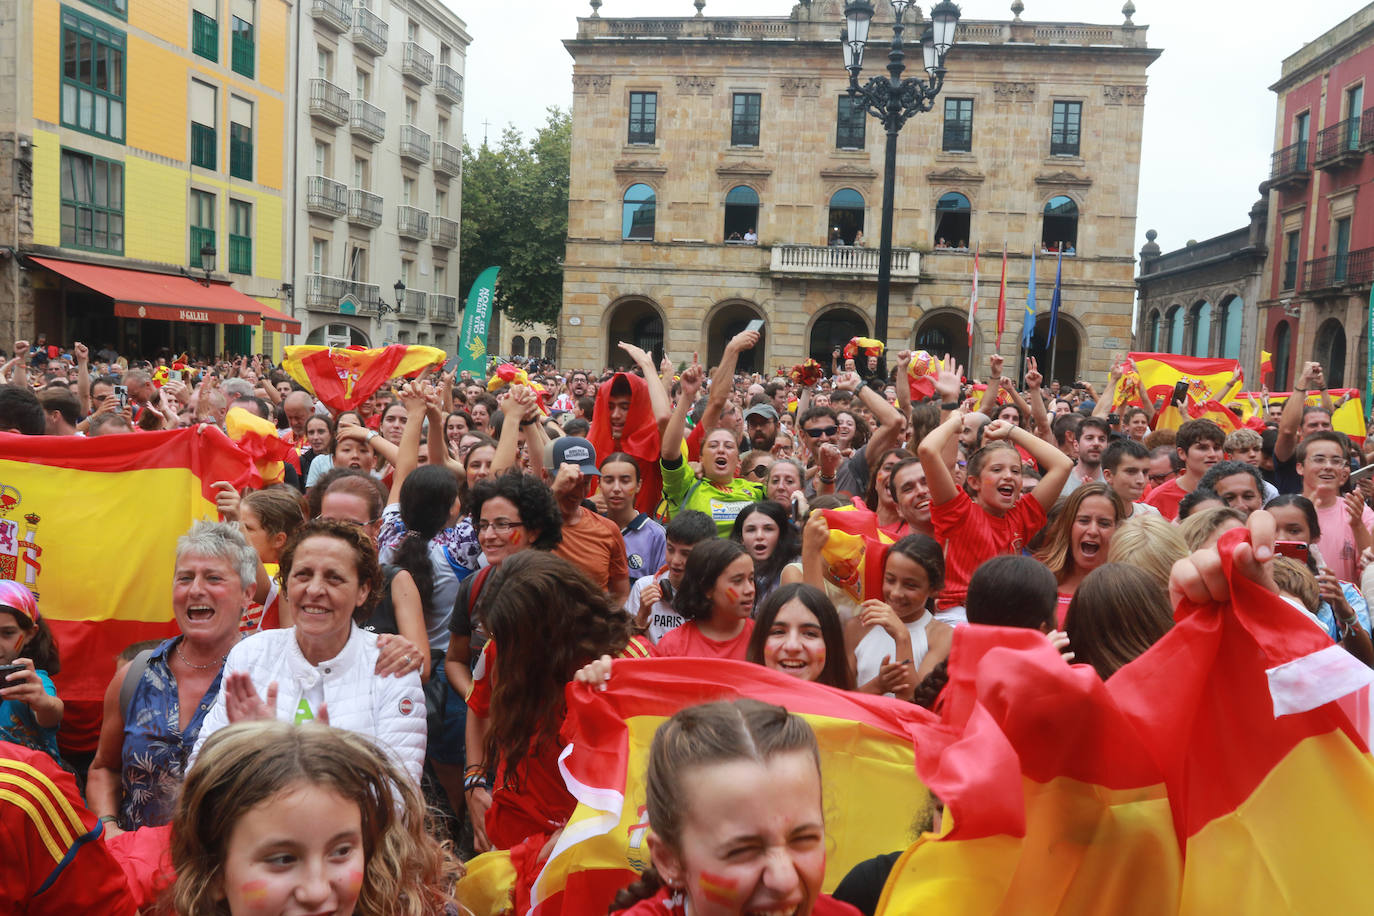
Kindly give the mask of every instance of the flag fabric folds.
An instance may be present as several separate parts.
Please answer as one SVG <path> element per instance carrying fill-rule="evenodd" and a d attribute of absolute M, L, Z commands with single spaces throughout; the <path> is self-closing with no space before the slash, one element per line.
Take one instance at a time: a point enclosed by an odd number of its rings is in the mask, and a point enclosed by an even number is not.
<path fill-rule="evenodd" d="M 0 576 L 24 583 L 39 595 L 39 610 L 48 621 L 64 664 L 54 682 L 67 707 L 59 737 L 64 751 L 92 751 L 98 736 L 105 690 L 114 672 L 116 655 L 132 642 L 174 635 L 171 594 L 176 539 L 197 519 L 217 519 L 212 482 L 223 480 L 241 488 L 255 473 L 250 458 L 214 426 L 202 426 L 179 430 L 83 438 L 0 435 Z"/>
<path fill-rule="evenodd" d="M 936 382 L 943 369 L 943 361 L 924 350 L 919 350 L 912 357 L 907 369 L 909 392 L 913 403 L 925 400 L 935 395 Z"/>
<path fill-rule="evenodd" d="M 1274 369 L 1272 355 L 1269 351 L 1261 350 L 1259 371 L 1261 383 L 1267 385 L 1268 380 L 1272 378 Z"/>
<path fill-rule="evenodd" d="M 907 847 L 912 823 L 928 804 L 929 793 L 915 774 L 911 732 L 921 723 L 935 723 L 934 715 L 910 703 L 828 688 L 745 662 L 676 659 L 616 660 L 605 692 L 578 684 L 568 685 L 567 746 L 559 763 L 578 805 L 535 884 L 532 896 L 533 914 L 604 914 L 615 891 L 628 885 L 649 862 L 644 782 L 648 749 L 657 726 L 681 708 L 699 703 L 747 697 L 778 704 L 806 718 L 816 732 L 821 754 L 829 851 L 824 886 L 830 892 L 851 867 L 869 857 Z"/>
<path fill-rule="evenodd" d="M 972 347 L 974 328 L 978 303 L 979 267 L 979 252 L 976 246 L 973 267 L 972 281 L 967 324 L 968 345 Z"/>
<path fill-rule="evenodd" d="M 1062 262 L 1063 252 L 1061 247 L 1058 256 L 1056 271 L 1055 287 L 1053 291 L 1047 337 L 1047 347 L 1053 354 L 1054 350 L 1053 345 L 1057 332 L 1057 323 L 1059 311 L 1062 301 Z"/>
<path fill-rule="evenodd" d="M 335 413 L 355 408 L 370 397 L 392 378 L 414 374 L 428 367 L 442 365 L 447 357 L 443 350 L 427 346 L 397 345 L 374 349 L 340 349 L 310 345 L 285 347 L 283 367 L 293 378 Z"/>
<path fill-rule="evenodd" d="M 299 457 L 293 446 L 277 435 L 276 427 L 270 422 L 242 408 L 234 407 L 228 410 L 225 419 L 225 428 L 231 440 L 253 459 L 255 476 L 248 484 L 254 487 L 282 483 L 285 476 L 285 463 L 290 462 L 299 475 L 300 469 Z"/>
<path fill-rule="evenodd" d="M 1005 330 L 1006 322 L 1006 284 L 1007 250 L 1004 243 L 1001 278 L 998 304 L 996 350 L 1000 352 L 1003 334 Z"/>
<path fill-rule="evenodd" d="M 1361 392 L 1354 388 L 1340 389 L 1328 389 L 1327 393 L 1331 399 L 1333 406 L 1342 398 L 1348 396 L 1346 402 L 1336 406 L 1332 415 L 1332 428 L 1360 441 L 1368 434 Z M 1233 405 L 1247 421 L 1253 424 L 1257 418 L 1262 421 L 1262 392 L 1241 392 Z M 1283 404 L 1291 396 L 1291 392 L 1270 392 L 1268 397 L 1271 404 Z M 1320 391 L 1307 392 L 1306 403 L 1311 406 L 1321 406 L 1323 402 Z"/>
<path fill-rule="evenodd" d="M 1221 398 L 1226 393 L 1222 390 L 1239 366 L 1238 360 L 1191 357 L 1165 353 L 1147 352 L 1133 352 L 1128 354 L 1127 361 L 1134 368 L 1140 391 L 1153 403 L 1171 394 L 1177 382 L 1187 379 L 1190 384 L 1189 401 L 1199 403 Z M 1113 403 L 1119 405 L 1126 402 L 1126 389 L 1132 386 L 1126 373 L 1112 391 Z"/>
<path fill-rule="evenodd" d="M 1021 341 L 1021 347 L 1028 350 L 1032 345 L 1033 332 L 1036 318 L 1035 314 L 1036 306 L 1036 249 L 1032 245 L 1027 297 L 1025 305 Z"/>

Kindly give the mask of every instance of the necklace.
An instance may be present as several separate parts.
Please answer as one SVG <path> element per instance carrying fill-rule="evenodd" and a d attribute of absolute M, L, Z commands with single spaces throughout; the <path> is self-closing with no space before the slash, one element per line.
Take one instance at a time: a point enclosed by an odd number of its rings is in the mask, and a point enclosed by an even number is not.
<path fill-rule="evenodd" d="M 182 650 L 181 645 L 182 640 L 178 640 L 175 647 L 178 656 L 184 664 L 193 669 L 198 670 L 203 670 L 210 669 L 223 664 L 227 657 L 227 655 L 221 657 L 219 661 L 201 665 L 195 664 L 189 661 Z"/>

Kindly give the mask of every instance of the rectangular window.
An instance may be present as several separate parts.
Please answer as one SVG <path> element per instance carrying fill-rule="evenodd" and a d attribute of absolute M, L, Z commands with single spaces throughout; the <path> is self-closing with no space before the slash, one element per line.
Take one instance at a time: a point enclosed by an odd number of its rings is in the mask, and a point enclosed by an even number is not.
<path fill-rule="evenodd" d="M 733 99 L 731 146 L 755 147 L 759 146 L 761 110 L 761 93 L 734 93 Z"/>
<path fill-rule="evenodd" d="M 124 74 L 125 35 L 78 13 L 63 8 L 61 16 L 62 40 L 61 121 L 63 125 L 121 142 L 125 139 L 125 97 Z"/>
<path fill-rule="evenodd" d="M 250 78 L 255 75 L 255 46 L 252 23 L 235 16 L 232 19 L 231 58 L 233 71 Z"/>
<path fill-rule="evenodd" d="M 439 294 L 446 294 L 447 287 L 446 278 L 446 268 L 442 266 L 435 266 L 434 271 L 434 291 Z"/>
<path fill-rule="evenodd" d="M 232 177 L 253 181 L 253 115 L 252 102 L 231 95 L 230 102 L 230 161 L 229 170 Z"/>
<path fill-rule="evenodd" d="M 216 248 L 215 212 L 216 196 L 208 192 L 192 189 L 190 193 L 191 215 L 189 261 L 192 267 L 199 268 L 202 262 L 202 250 L 207 247 Z"/>
<path fill-rule="evenodd" d="M 218 62 L 218 23 L 214 17 L 195 9 L 192 13 L 192 49 L 195 54 L 204 58 Z"/>
<path fill-rule="evenodd" d="M 322 46 L 317 46 L 317 70 L 316 77 L 332 82 L 334 69 L 334 56 L 332 50 Z"/>
<path fill-rule="evenodd" d="M 355 96 L 360 99 L 367 101 L 371 99 L 371 72 L 360 68 L 355 70 Z"/>
<path fill-rule="evenodd" d="M 411 206 L 415 196 L 415 189 L 416 183 L 414 178 L 408 177 L 403 177 L 402 196 L 402 206 Z"/>
<path fill-rule="evenodd" d="M 415 125 L 418 111 L 418 100 L 411 97 L 407 97 L 404 104 L 404 123 L 408 125 Z"/>
<path fill-rule="evenodd" d="M 85 0 L 86 3 L 97 8 L 102 9 L 122 19 L 127 19 L 127 0 Z"/>
<path fill-rule="evenodd" d="M 1335 252 L 1334 279 L 1339 282 L 1344 282 L 1347 278 L 1351 231 L 1351 219 L 1347 217 L 1336 221 L 1335 228 Z"/>
<path fill-rule="evenodd" d="M 1310 115 L 1307 111 L 1296 116 L 1294 130 L 1294 143 L 1298 145 L 1296 161 L 1298 171 L 1305 171 L 1308 167 L 1308 146 L 1310 127 Z"/>
<path fill-rule="evenodd" d="M 632 145 L 653 145 L 656 140 L 656 118 L 657 92 L 631 92 L 628 131 L 628 143 Z"/>
<path fill-rule="evenodd" d="M 243 201 L 231 200 L 229 204 L 230 227 L 229 244 L 229 272 L 240 274 L 252 274 L 252 239 L 251 204 Z"/>
<path fill-rule="evenodd" d="M 192 142 L 191 161 L 193 165 L 203 168 L 213 170 L 217 168 L 216 148 L 217 144 L 217 130 L 212 126 L 206 125 L 196 122 L 192 122 Z"/>
<path fill-rule="evenodd" d="M 312 240 L 311 255 L 311 267 L 312 273 L 319 275 L 325 274 L 328 261 L 328 240 L 316 238 Z"/>
<path fill-rule="evenodd" d="M 866 113 L 862 107 L 855 104 L 855 100 L 846 93 L 838 98 L 836 147 L 840 149 L 853 149 L 860 150 L 865 147 Z"/>
<path fill-rule="evenodd" d="M 951 152 L 971 152 L 971 147 L 973 124 L 973 99 L 946 98 L 944 108 L 943 150 Z"/>
<path fill-rule="evenodd" d="M 1053 106 L 1051 146 L 1051 155 L 1060 156 L 1078 156 L 1080 151 L 1081 116 L 1082 102 L 1054 101 Z"/>
<path fill-rule="evenodd" d="M 1343 148 L 1348 151 L 1359 150 L 1361 135 L 1361 121 L 1363 110 L 1363 84 L 1347 89 L 1345 94 L 1346 116 Z"/>
<path fill-rule="evenodd" d="M 355 157 L 353 164 L 353 187 L 364 190 L 369 189 L 370 185 L 368 180 L 369 176 L 369 164 L 367 159 L 360 157 Z"/>
<path fill-rule="evenodd" d="M 441 189 L 436 188 L 435 195 L 435 215 L 439 217 L 446 217 L 447 192 Z"/>
<path fill-rule="evenodd" d="M 449 120 L 442 116 L 437 119 L 436 139 L 442 142 L 448 142 L 449 126 Z"/>
<path fill-rule="evenodd" d="M 1297 275 L 1300 253 L 1300 230 L 1294 230 L 1287 233 L 1285 245 L 1285 257 L 1283 269 L 1282 290 L 1292 290 L 1296 288 Z"/>
<path fill-rule="evenodd" d="M 369 253 L 367 248 L 360 245 L 354 244 L 348 255 L 349 265 L 347 275 L 349 280 L 359 283 L 366 283 L 368 279 L 368 273 Z"/>
<path fill-rule="evenodd" d="M 123 254 L 123 171 L 121 163 L 64 149 L 61 153 L 61 245 L 82 248 Z"/>
<path fill-rule="evenodd" d="M 331 177 L 332 173 L 331 148 L 329 144 L 317 140 L 314 145 L 315 175 L 326 177 Z"/>

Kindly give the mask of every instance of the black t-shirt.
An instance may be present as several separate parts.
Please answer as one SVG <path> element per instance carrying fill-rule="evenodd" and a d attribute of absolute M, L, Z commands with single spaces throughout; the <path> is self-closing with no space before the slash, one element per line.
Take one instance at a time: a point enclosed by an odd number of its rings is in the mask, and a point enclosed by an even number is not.
<path fill-rule="evenodd" d="M 361 628 L 377 634 L 398 634 L 399 632 L 391 599 L 391 588 L 394 577 L 399 570 L 398 566 L 382 563 L 384 581 L 379 600 L 368 619 L 360 624 Z"/>
<path fill-rule="evenodd" d="M 452 636 L 470 639 L 470 666 L 475 667 L 479 656 L 488 638 L 485 629 L 480 620 L 476 619 L 475 612 L 481 588 L 490 575 L 492 567 L 484 567 L 461 581 L 450 618 L 449 629 Z M 478 591 L 474 595 L 474 587 Z"/>
<path fill-rule="evenodd" d="M 853 906 L 868 916 L 874 915 L 884 887 L 896 862 L 906 850 L 900 850 L 866 860 L 853 867 L 834 890 L 832 897 Z"/>
<path fill-rule="evenodd" d="M 1263 476 L 1270 483 L 1282 494 L 1300 494 L 1304 491 L 1301 477 L 1296 470 L 1296 449 L 1293 456 L 1286 460 L 1281 460 L 1274 456 L 1272 462 L 1272 470 L 1264 472 Z"/>

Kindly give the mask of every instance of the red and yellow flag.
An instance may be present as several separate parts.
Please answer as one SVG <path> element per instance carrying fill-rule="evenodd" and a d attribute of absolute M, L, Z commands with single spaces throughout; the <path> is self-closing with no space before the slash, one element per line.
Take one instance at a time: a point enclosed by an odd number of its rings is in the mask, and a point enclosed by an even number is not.
<path fill-rule="evenodd" d="M 829 853 L 824 887 L 829 892 L 859 861 L 907 846 L 913 821 L 927 808 L 928 791 L 915 774 L 911 732 L 919 722 L 935 722 L 934 715 L 909 703 L 819 686 L 750 663 L 693 659 L 616 660 L 606 692 L 573 683 L 568 688 L 569 714 L 565 731 L 571 742 L 559 761 L 565 780 L 579 803 L 533 887 L 533 913 L 540 916 L 557 913 L 603 916 L 615 892 L 628 885 L 649 862 L 644 781 L 649 747 L 657 727 L 679 709 L 699 703 L 748 697 L 781 705 L 806 718 L 816 732 L 821 752 Z"/>
<path fill-rule="evenodd" d="M 217 519 L 211 483 L 220 480 L 246 486 L 252 472 L 251 460 L 216 427 L 204 426 L 174 431 L 137 433 L 87 438 L 0 434 L 0 576 L 23 582 L 39 595 L 39 610 L 51 627 L 63 664 L 54 684 L 67 707 L 59 736 L 65 751 L 93 750 L 101 721 L 103 696 L 115 669 L 115 656 L 132 642 L 172 635 L 176 631 L 170 606 L 175 542 L 197 519 Z"/>
<path fill-rule="evenodd" d="M 283 368 L 300 384 L 336 413 L 355 408 L 370 397 L 390 379 L 413 374 L 431 366 L 442 365 L 446 357 L 445 351 L 425 346 L 394 345 L 377 349 L 342 349 L 311 345 L 286 347 Z"/>
<path fill-rule="evenodd" d="M 1198 403 L 1213 399 L 1230 401 L 1223 389 L 1240 364 L 1236 360 L 1189 357 L 1166 353 L 1134 352 L 1127 355 L 1126 371 L 1112 392 L 1113 404 L 1118 407 L 1131 403 L 1139 403 L 1142 395 L 1154 403 L 1171 394 L 1177 382 L 1187 379 L 1190 384 L 1189 399 Z M 1131 391 L 1136 377 L 1139 381 L 1139 390 Z"/>
<path fill-rule="evenodd" d="M 1332 429 L 1362 441 L 1367 434 L 1367 427 L 1360 389 L 1351 388 L 1347 389 L 1329 389 L 1327 393 L 1334 403 L 1348 394 L 1348 399 L 1334 410 L 1332 417 Z M 1262 421 L 1262 396 L 1260 392 L 1244 392 L 1239 395 L 1237 404 L 1233 405 L 1247 421 L 1258 416 Z M 1270 392 L 1268 396 L 1270 403 L 1283 404 L 1291 397 L 1291 392 Z M 1310 406 L 1323 406 L 1322 394 L 1316 391 L 1306 393 L 1306 403 Z"/>
<path fill-rule="evenodd" d="M 857 601 L 881 596 L 882 570 L 887 546 L 895 542 L 892 537 L 879 529 L 877 513 L 855 504 L 841 508 L 821 511 L 831 531 L 821 551 L 827 565 L 827 576 Z"/>

